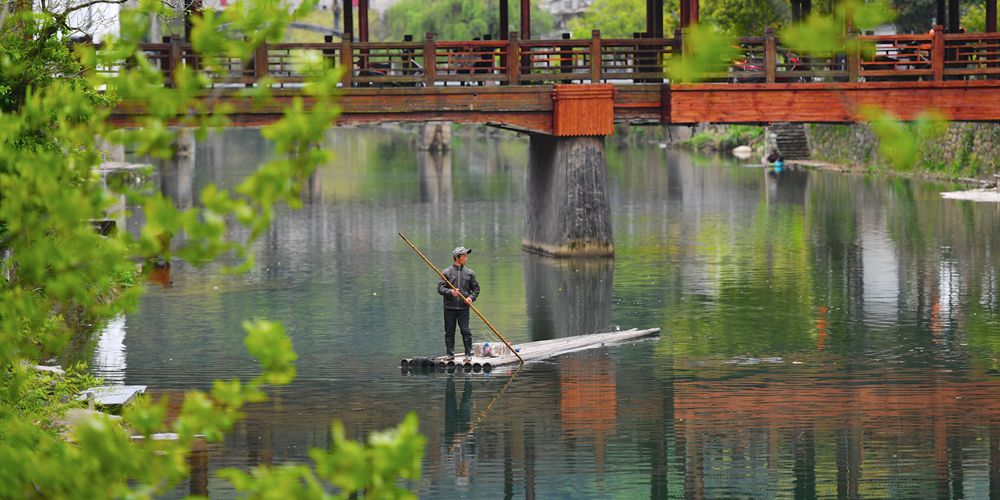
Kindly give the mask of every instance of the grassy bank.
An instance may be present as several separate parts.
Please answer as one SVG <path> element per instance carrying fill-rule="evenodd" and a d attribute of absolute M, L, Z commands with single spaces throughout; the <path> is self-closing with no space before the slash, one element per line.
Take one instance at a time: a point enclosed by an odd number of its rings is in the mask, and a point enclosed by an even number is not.
<path fill-rule="evenodd" d="M 942 124 L 931 131 L 922 130 L 916 124 L 901 124 L 896 135 L 877 134 L 869 124 L 842 125 L 812 124 L 808 126 L 809 141 L 813 159 L 843 165 L 850 168 L 881 172 L 893 172 L 945 179 L 970 179 L 989 180 L 1000 171 L 1000 124 L 954 122 Z M 898 162 L 900 155 L 911 161 Z"/>

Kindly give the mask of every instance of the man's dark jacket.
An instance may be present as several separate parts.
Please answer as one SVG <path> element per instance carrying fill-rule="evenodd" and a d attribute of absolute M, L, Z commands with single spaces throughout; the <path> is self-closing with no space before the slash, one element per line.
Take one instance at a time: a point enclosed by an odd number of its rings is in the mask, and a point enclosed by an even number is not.
<path fill-rule="evenodd" d="M 463 295 L 467 296 L 474 302 L 480 293 L 480 287 L 475 274 L 468 266 L 457 267 L 453 265 L 441 271 L 442 274 L 453 284 L 460 289 Z M 445 281 L 440 281 L 437 287 L 438 291 L 443 297 L 443 304 L 445 309 L 453 309 L 457 310 L 468 309 L 468 305 L 459 297 L 453 297 L 451 293 L 451 289 Z"/>

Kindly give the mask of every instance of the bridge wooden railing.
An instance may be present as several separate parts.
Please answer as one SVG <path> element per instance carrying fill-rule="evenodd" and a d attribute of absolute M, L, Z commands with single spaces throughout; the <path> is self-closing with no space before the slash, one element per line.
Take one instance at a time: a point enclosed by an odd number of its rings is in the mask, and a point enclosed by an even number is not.
<path fill-rule="evenodd" d="M 174 37 L 162 43 L 143 44 L 141 48 L 148 59 L 161 68 L 168 83 L 173 81 L 174 70 L 182 65 L 215 68 L 214 85 L 252 86 L 266 83 L 272 87 L 298 86 L 306 79 L 294 61 L 309 51 L 331 60 L 335 66 L 351 69 L 343 74 L 344 87 L 438 86 L 457 85 L 517 85 L 608 82 L 617 84 L 666 82 L 662 67 L 673 57 L 682 57 L 685 52 L 680 35 L 662 39 L 604 39 L 595 30 L 590 39 L 522 40 L 513 32 L 507 41 L 437 41 L 431 33 L 422 41 L 384 43 L 380 42 L 288 43 L 262 45 L 248 61 L 235 58 L 208 61 L 196 54 L 190 45 Z M 1000 33 L 944 34 L 940 31 L 919 35 L 860 36 L 841 52 L 824 57 L 798 55 L 786 49 L 770 29 L 761 37 L 745 37 L 738 40 L 741 55 L 730 61 L 721 61 L 726 70 L 709 76 L 707 82 L 764 83 L 851 82 L 1000 78 Z"/>

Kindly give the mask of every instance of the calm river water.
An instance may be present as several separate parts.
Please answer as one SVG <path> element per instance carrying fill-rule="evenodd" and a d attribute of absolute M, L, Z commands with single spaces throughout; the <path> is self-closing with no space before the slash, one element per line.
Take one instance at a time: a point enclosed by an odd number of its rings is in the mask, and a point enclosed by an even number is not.
<path fill-rule="evenodd" d="M 152 284 L 137 311 L 112 323 L 100 340 L 93 366 L 112 381 L 143 385 L 179 404 L 185 389 L 208 387 L 214 378 L 249 378 L 257 372 L 243 345 L 242 319 L 262 317 L 283 321 L 299 355 L 297 379 L 266 403 L 249 408 L 246 420 L 198 461 L 189 488 L 223 498 L 236 494 L 213 473 L 220 468 L 309 461 L 308 448 L 329 446 L 331 420 L 342 420 L 353 438 L 396 425 L 409 410 L 418 413 L 427 442 L 423 475 L 413 486 L 422 498 L 1000 498 L 1000 206 L 940 199 L 939 192 L 954 187 L 894 178 L 805 171 L 769 176 L 764 170 L 678 153 L 649 142 L 607 143 L 616 255 L 614 260 L 553 260 L 525 254 L 520 248 L 527 141 L 515 135 L 480 132 L 454 139 L 452 153 L 437 158 L 417 153 L 415 132 L 391 129 L 336 129 L 328 137 L 339 158 L 318 173 L 297 211 L 281 209 L 276 222 L 255 246 L 257 263 L 249 274 L 235 276 L 175 261 L 167 285 Z M 403 375 L 397 365 L 404 356 L 436 354 L 443 350 L 437 278 L 395 234 L 401 231 L 443 268 L 457 244 L 474 248 L 470 263 L 483 285 L 479 308 L 515 343 L 631 327 L 662 327 L 660 339 L 578 353 L 530 365 L 516 373 Z M 162 166 L 156 183 L 183 206 L 197 205 L 197 192 L 209 181 L 231 187 L 271 153 L 257 130 L 232 130 L 197 146 L 195 158 Z M 474 336 L 481 341 L 485 326 L 473 319 Z"/>

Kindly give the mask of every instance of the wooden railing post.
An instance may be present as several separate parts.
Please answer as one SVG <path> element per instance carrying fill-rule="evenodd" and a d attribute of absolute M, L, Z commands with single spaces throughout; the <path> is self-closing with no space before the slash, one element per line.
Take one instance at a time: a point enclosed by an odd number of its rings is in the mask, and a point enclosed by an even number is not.
<path fill-rule="evenodd" d="M 510 85 L 520 85 L 520 57 L 519 32 L 515 32 L 508 33 L 508 45 L 506 66 L 508 74 L 508 81 Z"/>
<path fill-rule="evenodd" d="M 573 46 L 559 46 L 558 50 L 559 58 L 560 73 L 572 73 L 572 68 L 574 65 L 574 61 Z M 570 33 L 562 33 L 561 38 L 563 40 L 570 40 Z"/>
<path fill-rule="evenodd" d="M 861 60 L 861 42 L 858 31 L 852 30 L 847 33 L 846 42 L 846 61 L 848 76 L 848 82 L 854 83 L 858 82 L 860 78 Z"/>
<path fill-rule="evenodd" d="M 601 45 L 600 30 L 592 30 L 592 36 L 590 46 L 590 79 L 592 84 L 600 83 L 602 72 L 602 50 Z"/>
<path fill-rule="evenodd" d="M 765 68 L 765 83 L 775 83 L 776 79 L 777 63 L 777 47 L 774 29 L 768 26 L 765 30 L 764 50 Z"/>
<path fill-rule="evenodd" d="M 683 31 L 679 28 L 675 28 L 673 37 L 671 43 L 671 59 L 675 58 L 679 58 L 683 57 L 683 53 L 684 49 L 683 44 Z M 660 69 L 662 69 L 665 74 L 666 72 L 666 67 Z M 669 74 L 665 76 L 669 78 Z"/>
<path fill-rule="evenodd" d="M 436 62 L 437 58 L 436 53 L 436 45 L 434 40 L 435 34 L 428 32 L 425 36 L 423 54 L 424 66 L 425 86 L 432 87 L 435 85 L 436 73 Z"/>
<path fill-rule="evenodd" d="M 940 25 L 934 25 L 931 51 L 931 62 L 933 77 L 934 81 L 944 81 L 945 58 L 944 27 Z"/>
<path fill-rule="evenodd" d="M 173 88 L 177 88 L 177 78 L 178 70 L 182 63 L 182 56 L 181 41 L 179 35 L 171 35 L 170 40 L 169 58 L 170 80 Z"/>
<path fill-rule="evenodd" d="M 254 59 L 255 68 L 254 75 L 255 82 L 258 84 L 260 80 L 268 75 L 269 71 L 269 63 L 267 42 L 265 41 L 260 44 L 255 50 Z"/>
<path fill-rule="evenodd" d="M 322 52 L 324 59 L 328 59 L 328 62 L 335 66 L 337 63 L 337 61 L 333 59 L 336 57 L 336 51 L 333 47 L 333 35 L 324 35 L 324 43 L 328 45 L 328 48 L 324 48 Z"/>
<path fill-rule="evenodd" d="M 680 37 L 682 41 L 681 46 L 681 51 L 682 57 L 686 58 L 690 58 L 692 54 L 693 48 L 691 44 L 684 43 L 684 38 L 687 32 L 687 29 L 681 28 L 680 31 Z"/>
<path fill-rule="evenodd" d="M 340 65 L 342 69 L 342 75 L 341 79 L 344 87 L 351 87 L 353 78 L 353 50 L 350 38 L 345 34 L 341 42 Z"/>

